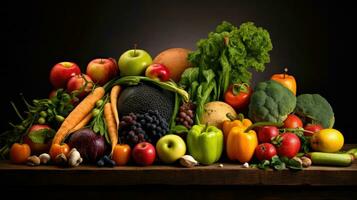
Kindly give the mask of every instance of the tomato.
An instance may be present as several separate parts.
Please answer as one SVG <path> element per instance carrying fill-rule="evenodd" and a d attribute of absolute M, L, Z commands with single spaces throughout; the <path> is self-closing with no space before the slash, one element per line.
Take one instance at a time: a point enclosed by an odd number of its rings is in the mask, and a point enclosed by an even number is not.
<path fill-rule="evenodd" d="M 29 145 L 27 144 L 23 144 L 15 143 L 11 146 L 10 153 L 10 159 L 12 163 L 18 164 L 22 164 L 26 162 L 28 157 L 31 155 L 31 150 Z"/>
<path fill-rule="evenodd" d="M 32 153 L 35 154 L 47 153 L 49 151 L 51 144 L 52 141 L 48 141 L 45 143 L 36 143 L 31 140 L 28 136 L 29 135 L 25 135 L 23 139 L 24 143 L 28 144 L 30 146 L 31 150 Z M 32 132 L 44 129 L 51 129 L 48 125 L 34 124 L 29 130 L 29 134 Z"/>
<path fill-rule="evenodd" d="M 300 139 L 296 135 L 292 133 L 287 132 L 282 134 L 276 139 L 277 141 L 277 151 L 279 156 L 284 156 L 290 158 L 294 158 L 292 157 L 296 156 L 300 149 L 301 145 Z"/>
<path fill-rule="evenodd" d="M 304 135 L 307 136 L 312 136 L 314 133 L 319 131 L 323 129 L 323 127 L 321 125 L 317 124 L 308 124 L 303 128 L 307 131 L 308 131 L 310 132 L 305 132 L 304 130 Z"/>
<path fill-rule="evenodd" d="M 273 156 L 277 155 L 277 153 L 276 149 L 273 144 L 267 143 L 263 143 L 259 145 L 258 145 L 255 150 L 255 155 L 260 161 L 265 160 L 270 160 Z"/>
<path fill-rule="evenodd" d="M 49 154 L 50 154 L 52 160 L 53 158 L 53 161 L 56 157 L 58 155 L 62 153 L 66 155 L 67 156 L 69 152 L 70 148 L 67 144 L 63 143 L 65 144 L 59 145 L 61 144 L 54 144 L 51 146 Z"/>
<path fill-rule="evenodd" d="M 116 165 L 122 166 L 127 164 L 130 158 L 131 154 L 131 149 L 129 145 L 125 144 L 117 144 L 114 148 L 112 156 L 112 158 L 116 163 Z"/>
<path fill-rule="evenodd" d="M 277 136 L 279 135 L 279 131 L 277 127 L 273 126 L 263 126 L 258 129 L 258 141 L 261 143 L 270 143 L 272 138 Z"/>
<path fill-rule="evenodd" d="M 225 93 L 224 98 L 225 102 L 230 105 L 235 109 L 243 109 L 247 107 L 250 101 L 250 98 L 253 92 L 252 88 L 249 85 L 245 83 L 241 84 L 234 84 L 230 85 L 228 89 Z"/>
<path fill-rule="evenodd" d="M 284 127 L 287 128 L 302 128 L 303 126 L 302 120 L 297 116 L 293 114 L 289 114 L 285 121 L 284 122 Z"/>

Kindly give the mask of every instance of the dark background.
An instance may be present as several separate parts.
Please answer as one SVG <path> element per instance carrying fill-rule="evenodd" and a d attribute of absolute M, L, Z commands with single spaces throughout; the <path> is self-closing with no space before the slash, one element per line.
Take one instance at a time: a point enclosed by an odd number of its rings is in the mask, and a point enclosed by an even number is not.
<path fill-rule="evenodd" d="M 353 125 L 355 120 L 353 116 L 354 104 L 353 92 L 355 87 L 352 69 L 355 65 L 353 49 L 356 31 L 352 30 L 351 7 L 342 3 L 338 5 L 325 1 L 299 0 L 231 1 L 227 0 L 211 1 L 133 1 L 53 1 L 7 2 L 4 12 L 6 22 L 4 22 L 2 43 L 8 43 L 4 49 L 6 64 L 1 66 L 1 83 L 3 90 L 1 97 L 1 131 L 9 128 L 8 121 L 17 121 L 15 114 L 9 104 L 10 99 L 21 106 L 19 93 L 23 93 L 29 99 L 47 97 L 51 89 L 48 77 L 51 67 L 60 61 L 72 61 L 78 64 L 84 73 L 87 63 L 96 57 L 113 57 L 117 59 L 125 50 L 132 48 L 135 42 L 141 48 L 147 50 L 153 57 L 166 48 L 181 47 L 195 50 L 195 44 L 199 39 L 207 37 L 208 32 L 212 31 L 222 20 L 226 20 L 238 26 L 243 22 L 252 21 L 268 30 L 274 46 L 271 56 L 271 62 L 266 65 L 266 72 L 254 75 L 254 83 L 267 79 L 273 74 L 281 72 L 284 67 L 288 67 L 297 80 L 299 93 L 319 93 L 329 101 L 334 109 L 336 117 L 335 127 L 343 132 L 347 143 L 357 143 L 357 138 Z"/>

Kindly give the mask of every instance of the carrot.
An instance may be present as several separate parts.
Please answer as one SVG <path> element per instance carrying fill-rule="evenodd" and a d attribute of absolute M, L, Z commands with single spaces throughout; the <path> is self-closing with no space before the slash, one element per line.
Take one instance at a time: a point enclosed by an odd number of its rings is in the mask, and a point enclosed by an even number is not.
<path fill-rule="evenodd" d="M 93 116 L 91 112 L 89 114 L 84 117 L 86 118 L 84 118 L 73 128 L 71 128 L 73 129 L 69 132 L 72 133 L 82 128 L 87 125 L 90 120 L 91 120 Z"/>
<path fill-rule="evenodd" d="M 121 89 L 120 85 L 115 85 L 114 87 L 113 85 L 110 95 L 111 108 L 113 112 L 115 118 L 117 130 L 119 127 L 119 119 L 117 106 L 117 102 L 119 94 Z"/>
<path fill-rule="evenodd" d="M 104 106 L 104 116 L 107 126 L 110 140 L 111 140 L 112 149 L 111 152 L 113 152 L 114 148 L 118 142 L 118 132 L 116 126 L 115 119 L 111 108 L 111 104 L 110 103 L 106 103 Z"/>
<path fill-rule="evenodd" d="M 103 87 L 97 87 L 94 91 L 84 98 L 72 111 L 66 118 L 56 133 L 53 139 L 53 143 L 51 144 L 59 144 L 63 141 L 65 137 L 69 135 L 71 130 L 87 116 L 95 106 L 96 102 L 101 99 L 104 95 L 105 91 Z"/>

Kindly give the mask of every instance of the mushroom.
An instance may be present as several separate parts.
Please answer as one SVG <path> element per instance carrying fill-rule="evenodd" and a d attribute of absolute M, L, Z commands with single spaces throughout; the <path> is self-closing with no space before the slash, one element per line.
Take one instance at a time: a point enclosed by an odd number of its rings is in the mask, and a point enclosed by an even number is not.
<path fill-rule="evenodd" d="M 76 148 L 71 148 L 73 149 L 69 152 L 68 157 L 68 164 L 70 167 L 74 167 L 79 166 L 79 164 L 83 162 L 83 159 L 82 159 L 80 154 Z"/>

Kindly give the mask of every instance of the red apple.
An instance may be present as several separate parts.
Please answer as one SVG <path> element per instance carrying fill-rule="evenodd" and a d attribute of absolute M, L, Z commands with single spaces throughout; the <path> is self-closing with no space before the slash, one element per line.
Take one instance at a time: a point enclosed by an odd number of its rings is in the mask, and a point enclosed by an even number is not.
<path fill-rule="evenodd" d="M 42 153 L 48 153 L 49 150 L 52 142 L 52 140 L 45 141 L 44 143 L 38 143 L 34 142 L 30 139 L 28 135 L 34 133 L 32 132 L 38 131 L 44 129 L 48 129 L 48 130 L 52 129 L 47 125 L 35 124 L 30 127 L 28 134 L 23 137 L 23 142 L 29 145 L 32 153 L 38 155 Z"/>
<path fill-rule="evenodd" d="M 99 58 L 91 61 L 88 65 L 86 70 L 86 74 L 91 77 L 94 82 L 100 85 L 103 85 L 116 76 L 117 76 L 119 69 L 115 59 L 111 58 Z"/>
<path fill-rule="evenodd" d="M 145 74 L 145 76 L 150 78 L 155 79 L 162 81 L 168 81 L 170 78 L 170 70 L 165 65 L 161 64 L 152 64 L 146 69 Z"/>
<path fill-rule="evenodd" d="M 151 165 L 154 163 L 156 155 L 155 148 L 153 145 L 147 142 L 142 142 L 140 143 L 139 143 L 134 147 L 132 155 L 135 162 L 140 165 L 146 166 Z"/>
<path fill-rule="evenodd" d="M 272 138 L 277 136 L 279 135 L 279 131 L 277 127 L 273 126 L 264 126 L 259 129 L 258 130 L 258 139 L 259 143 L 270 143 Z"/>
<path fill-rule="evenodd" d="M 81 74 L 81 71 L 78 65 L 72 62 L 62 62 L 53 66 L 50 73 L 50 81 L 54 88 L 65 88 L 68 81 L 72 76 L 76 75 Z"/>
<path fill-rule="evenodd" d="M 304 135 L 307 136 L 312 136 L 314 133 L 319 131 L 323 129 L 323 127 L 321 125 L 317 124 L 307 124 L 304 128 L 306 131 L 310 131 L 309 132 L 305 132 L 304 130 Z"/>
<path fill-rule="evenodd" d="M 70 78 L 67 84 L 67 90 L 68 92 L 79 91 L 83 91 L 77 95 L 78 98 L 82 98 L 86 96 L 91 90 L 93 86 L 93 82 L 91 78 L 87 75 L 85 74 L 81 74 L 83 75 L 76 75 Z M 87 86 L 86 84 L 87 81 Z M 84 87 L 86 88 L 83 88 Z"/>

